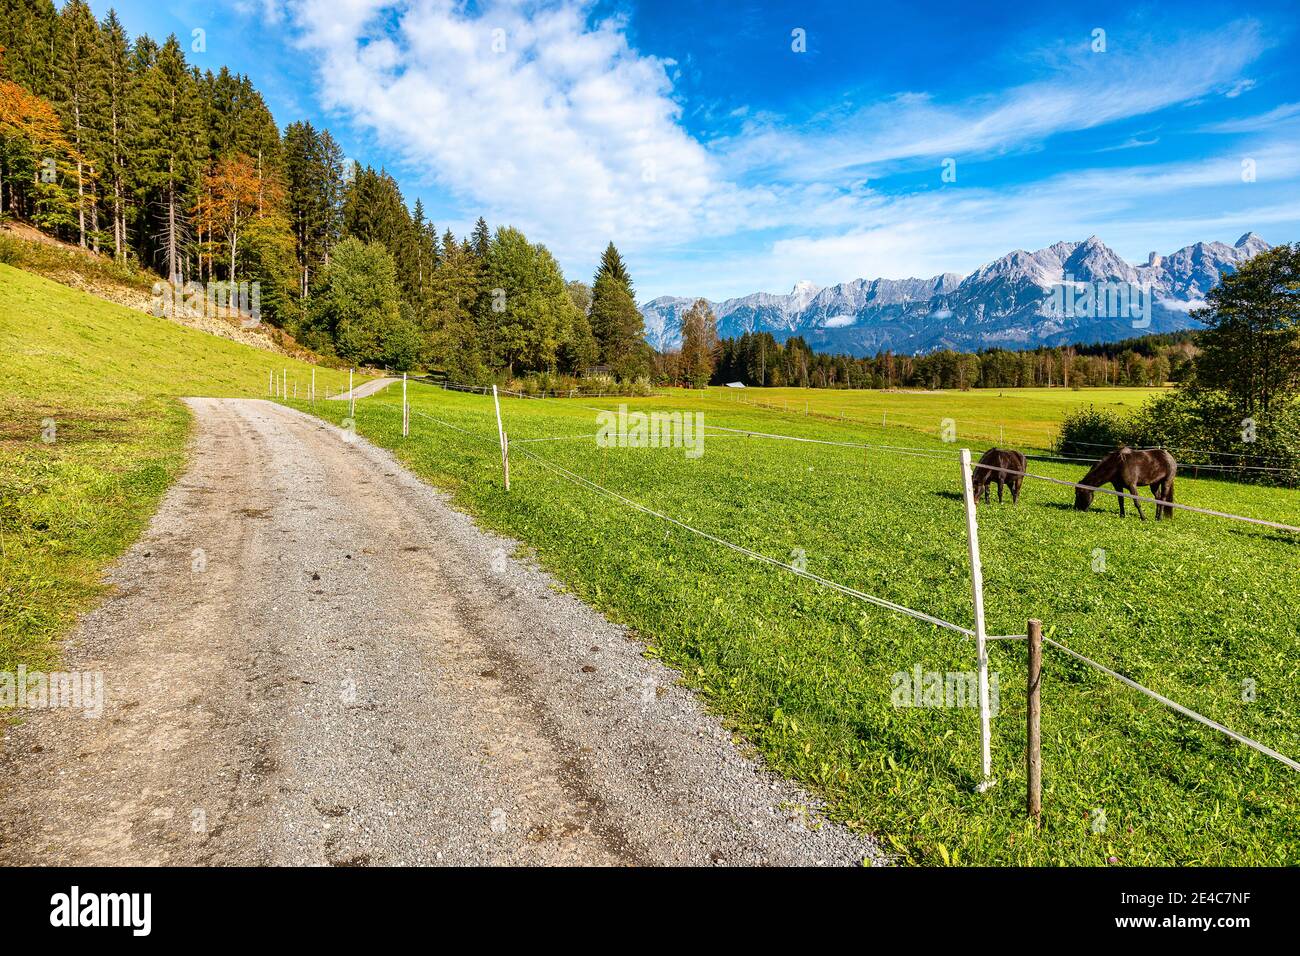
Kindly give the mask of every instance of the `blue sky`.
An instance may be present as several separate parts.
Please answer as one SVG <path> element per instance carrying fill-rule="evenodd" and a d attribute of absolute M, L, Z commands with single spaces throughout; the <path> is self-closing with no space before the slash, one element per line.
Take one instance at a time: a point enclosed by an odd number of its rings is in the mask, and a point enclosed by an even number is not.
<path fill-rule="evenodd" d="M 604 243 L 613 239 L 627 258 L 642 301 L 665 293 L 720 298 L 755 291 L 785 292 L 800 278 L 824 285 L 856 278 L 964 273 L 1007 252 L 1096 234 L 1132 262 L 1203 239 L 1231 242 L 1250 229 L 1274 243 L 1300 240 L 1300 42 L 1295 3 L 1188 3 L 1171 6 L 908 3 L 489 2 L 460 5 L 439 0 L 118 0 L 114 5 L 129 32 L 192 41 L 195 28 L 205 31 L 206 51 L 189 54 L 200 68 L 227 67 L 250 75 L 282 125 L 301 117 L 332 130 L 350 157 L 389 169 L 439 226 L 460 234 L 482 213 L 492 225 L 514 224 L 555 252 L 569 277 L 589 279 Z M 91 0 L 101 16 L 110 3 Z"/>

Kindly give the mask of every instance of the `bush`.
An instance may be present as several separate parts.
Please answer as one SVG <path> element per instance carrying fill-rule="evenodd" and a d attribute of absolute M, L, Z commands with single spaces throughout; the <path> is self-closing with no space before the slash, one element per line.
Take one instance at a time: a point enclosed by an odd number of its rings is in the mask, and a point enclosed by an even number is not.
<path fill-rule="evenodd" d="M 1151 400 L 1135 413 L 1134 419 L 1144 444 L 1168 447 L 1182 466 L 1211 465 L 1214 472 L 1242 481 L 1272 484 L 1294 485 L 1300 482 L 1300 403 L 1293 403 L 1272 414 L 1244 420 L 1227 394 L 1216 390 L 1183 388 Z"/>
<path fill-rule="evenodd" d="M 573 376 L 550 373 L 533 373 L 528 375 L 509 379 L 504 386 L 508 390 L 518 392 L 531 397 L 552 396 L 573 396 L 614 395 L 633 397 L 651 395 L 652 391 L 648 379 L 641 378 L 631 382 L 620 382 L 611 376 L 595 376 L 579 378 Z"/>
<path fill-rule="evenodd" d="M 1138 448 L 1165 447 L 1174 455 L 1182 471 L 1210 465 L 1206 473 L 1245 482 L 1295 486 L 1300 483 L 1300 403 L 1294 403 L 1269 416 L 1245 422 L 1226 393 L 1202 389 L 1182 388 L 1154 398 L 1129 415 L 1088 406 L 1069 414 L 1062 423 L 1056 444 L 1057 455 L 1094 459 L 1125 445 Z"/>
<path fill-rule="evenodd" d="M 0 232 L 0 263 L 13 266 L 18 266 L 21 260 L 21 250 L 17 239 Z"/>
<path fill-rule="evenodd" d="M 1064 457 L 1096 458 L 1122 446 L 1140 444 L 1140 435 L 1136 414 L 1128 415 L 1119 412 L 1099 409 L 1090 405 L 1070 412 L 1062 422 L 1055 449 L 1056 453 Z"/>

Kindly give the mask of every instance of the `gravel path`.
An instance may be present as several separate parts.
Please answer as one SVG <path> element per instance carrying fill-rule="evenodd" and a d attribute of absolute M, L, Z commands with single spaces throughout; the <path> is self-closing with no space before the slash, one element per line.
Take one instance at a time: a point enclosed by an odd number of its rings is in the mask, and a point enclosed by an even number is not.
<path fill-rule="evenodd" d="M 148 531 L 111 571 L 117 593 L 82 622 L 66 644 L 66 669 L 103 672 L 107 688 L 103 717 L 89 720 L 69 710 L 32 711 L 6 733 L 0 756 L 0 864 L 856 864 L 881 856 L 869 842 L 821 819 L 809 797 L 741 754 L 728 735 L 662 665 L 642 657 L 640 644 L 512 555 L 514 542 L 485 534 L 381 450 L 312 418 L 265 401 L 190 399 L 198 425 L 190 468 L 165 498 Z"/>
<path fill-rule="evenodd" d="M 372 395 L 389 385 L 402 380 L 390 377 L 380 377 L 355 386 L 350 392 L 343 391 L 335 395 L 329 396 L 329 400 L 347 400 L 351 397 L 360 398 Z"/>

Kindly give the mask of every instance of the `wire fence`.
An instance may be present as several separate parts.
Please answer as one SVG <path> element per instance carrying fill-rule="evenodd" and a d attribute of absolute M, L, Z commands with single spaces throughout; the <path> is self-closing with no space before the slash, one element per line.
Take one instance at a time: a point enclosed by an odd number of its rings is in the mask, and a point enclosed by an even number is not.
<path fill-rule="evenodd" d="M 530 449 L 516 446 L 545 442 L 596 439 L 598 435 L 568 435 L 506 440 L 505 436 L 482 435 L 415 409 L 408 409 L 408 413 L 459 432 L 487 446 L 500 447 L 504 458 L 512 446 L 525 458 L 563 480 L 770 567 L 774 567 L 858 601 L 981 641 L 1026 641 L 1027 634 L 984 635 L 977 632 L 982 628 L 982 598 L 977 597 L 976 630 L 852 587 L 732 541 L 635 500 L 540 455 Z M 1300 772 L 1300 762 L 1187 707 L 1049 637 L 1042 638 L 1045 644 L 1149 697 L 1177 713 L 1203 725 L 1290 768 Z M 981 464 L 980 468 L 1068 487 L 1179 509 L 1211 517 L 1300 534 L 1299 526 L 1156 499 L 1007 468 Z M 936 454 L 934 449 L 820 439 L 708 425 L 712 429 L 754 438 L 873 450 L 886 454 L 926 458 L 952 463 L 957 460 L 954 454 Z M 974 503 L 969 493 L 965 497 L 973 534 L 974 526 Z M 978 561 L 977 539 L 971 557 Z M 384 407 L 400 408 L 387 403 L 371 402 Z"/>
<path fill-rule="evenodd" d="M 1186 461 L 1181 464 L 1191 470 L 1194 477 L 1202 471 L 1212 473 L 1274 476 L 1273 480 L 1287 479 L 1281 483 L 1288 487 L 1300 484 L 1300 473 L 1287 455 L 1254 452 L 1213 450 L 1161 444 L 1136 447 L 1140 450 L 1162 449 L 1185 456 L 1215 456 L 1233 463 Z M 813 408 L 810 401 L 805 401 L 804 415 L 832 422 L 886 428 L 892 426 L 929 434 L 938 432 L 931 423 L 923 424 L 916 422 L 914 412 L 911 419 L 884 411 L 878 425 L 872 420 L 848 414 L 843 408 L 838 410 Z M 1099 449 L 1099 455 L 1117 449 L 1120 445 L 1069 440 L 1063 444 L 1059 441 L 1050 446 L 1020 442 L 1013 439 L 1012 444 L 1028 449 L 1027 457 L 1034 460 L 1088 463 L 1095 463 L 1099 458 L 1072 457 L 1061 453 L 1063 447 L 1085 446 Z M 964 426 L 964 435 L 1006 445 L 1006 423 L 950 418 L 955 426 Z M 790 402 L 779 405 L 770 402 L 748 401 L 736 396 L 735 403 L 791 414 Z M 1271 462 L 1275 464 L 1247 464 L 1247 462 Z M 793 412 L 798 413 L 797 402 Z"/>

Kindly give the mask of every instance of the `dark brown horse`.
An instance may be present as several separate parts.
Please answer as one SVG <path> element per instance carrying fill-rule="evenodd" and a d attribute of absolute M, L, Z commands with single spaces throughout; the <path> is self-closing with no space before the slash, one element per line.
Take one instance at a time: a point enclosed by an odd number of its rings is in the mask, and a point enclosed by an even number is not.
<path fill-rule="evenodd" d="M 1003 501 L 1003 486 L 1010 486 L 1013 503 L 1017 503 L 1026 467 L 1026 456 L 1015 450 L 992 448 L 983 454 L 973 473 L 974 496 L 977 502 L 982 496 L 985 502 L 989 502 L 989 489 L 991 484 L 996 482 L 999 502 Z M 1007 471 L 994 470 L 996 467 Z"/>
<path fill-rule="evenodd" d="M 1109 483 L 1118 491 L 1137 495 L 1139 486 L 1148 486 L 1157 502 L 1156 521 L 1163 515 L 1172 520 L 1174 509 L 1165 503 L 1174 501 L 1174 481 L 1177 465 L 1173 456 L 1163 449 L 1134 450 L 1125 446 L 1108 454 L 1095 464 L 1081 480 L 1081 484 L 1097 488 Z M 1075 506 L 1079 510 L 1087 510 L 1092 503 L 1094 491 L 1077 488 Z M 1140 518 L 1146 520 L 1140 503 L 1135 497 L 1134 502 Z M 1125 497 L 1119 497 L 1119 508 L 1122 518 L 1125 514 Z"/>

